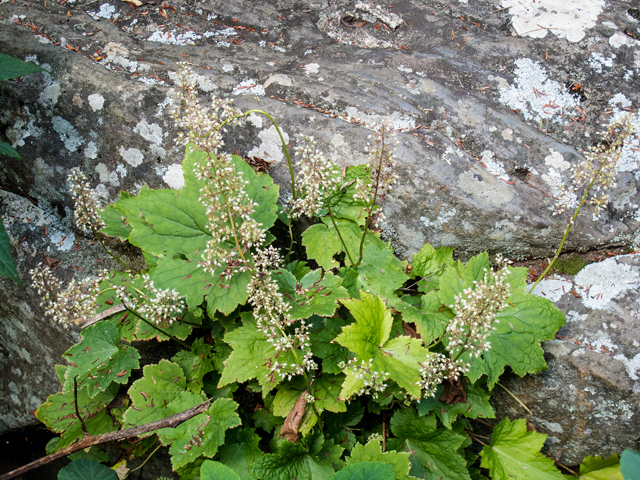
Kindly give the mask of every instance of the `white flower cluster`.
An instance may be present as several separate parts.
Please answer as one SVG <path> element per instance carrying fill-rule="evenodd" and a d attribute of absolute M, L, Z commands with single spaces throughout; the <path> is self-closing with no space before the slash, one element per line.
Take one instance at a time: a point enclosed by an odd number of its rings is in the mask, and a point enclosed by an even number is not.
<path fill-rule="evenodd" d="M 93 192 L 90 188 L 86 176 L 77 168 L 73 168 L 66 179 L 71 185 L 71 192 L 75 202 L 74 215 L 78 227 L 85 231 L 92 232 L 96 232 L 103 228 L 104 224 L 99 214 L 100 210 Z"/>
<path fill-rule="evenodd" d="M 371 181 L 368 183 L 359 178 L 356 180 L 356 194 L 354 194 L 354 198 L 363 202 L 369 208 L 374 204 L 384 199 L 385 196 L 393 191 L 393 186 L 396 182 L 398 178 L 395 172 L 395 166 L 396 158 L 394 154 L 394 136 L 392 124 L 388 119 L 377 127 L 375 135 L 368 137 L 373 140 L 373 145 L 368 146 L 368 151 L 370 159 L 370 177 Z M 378 223 L 384 220 L 384 215 L 380 211 L 376 220 Z"/>
<path fill-rule="evenodd" d="M 470 351 L 472 356 L 479 357 L 483 351 L 489 350 L 491 346 L 487 339 L 494 327 L 494 323 L 499 323 L 495 316 L 507 306 L 507 302 L 510 295 L 510 288 L 506 278 L 510 272 L 506 265 L 506 261 L 498 256 L 497 260 L 499 271 L 485 270 L 484 278 L 479 282 L 474 281 L 473 287 L 469 287 L 455 297 L 455 305 L 449 305 L 457 314 L 447 326 L 445 333 L 449 339 L 446 347 L 453 359 L 457 359 L 463 351 Z"/>
<path fill-rule="evenodd" d="M 216 270 L 221 267 L 225 269 L 222 276 L 231 276 L 235 268 L 248 269 L 243 257 L 247 250 L 253 246 L 258 246 L 265 242 L 265 233 L 261 224 L 250 217 L 257 204 L 250 199 L 243 188 L 247 182 L 242 179 L 241 172 L 237 172 L 229 155 L 220 155 L 210 155 L 207 161 L 194 167 L 194 173 L 199 180 L 206 180 L 205 186 L 201 190 L 200 201 L 205 205 L 208 222 L 207 226 L 213 237 L 208 243 L 202 256 L 205 269 L 214 275 Z"/>
<path fill-rule="evenodd" d="M 281 379 L 289 379 L 304 372 L 317 369 L 317 364 L 313 361 L 308 330 L 309 326 L 303 318 L 290 334 L 286 331 L 296 322 L 292 321 L 288 312 L 291 307 L 284 299 L 270 273 L 270 269 L 280 267 L 280 256 L 276 249 L 271 246 L 264 250 L 258 249 L 254 257 L 254 273 L 248 287 L 249 301 L 253 306 L 253 313 L 257 323 L 258 330 L 265 334 L 270 342 L 274 345 L 277 359 L 279 352 L 284 352 L 297 350 L 301 355 L 298 359 L 300 363 L 291 363 L 275 361 L 271 366 L 272 374 L 276 375 Z"/>
<path fill-rule="evenodd" d="M 175 290 L 170 291 L 156 288 L 153 281 L 145 273 L 142 277 L 144 281 L 144 286 L 133 295 L 129 293 L 129 286 L 125 284 L 115 286 L 116 293 L 119 299 L 129 308 L 134 310 L 148 321 L 159 325 L 163 324 L 168 327 L 176 320 L 176 316 L 186 309 L 186 304 L 184 300 Z"/>
<path fill-rule="evenodd" d="M 555 215 L 577 207 L 577 194 L 584 195 L 584 191 L 590 187 L 587 201 L 593 209 L 594 220 L 607 205 L 610 199 L 606 193 L 608 189 L 616 187 L 615 177 L 618 172 L 618 163 L 622 155 L 625 143 L 635 132 L 632 124 L 630 115 L 627 115 L 608 126 L 604 140 L 597 146 L 592 146 L 585 159 L 571 168 L 572 178 L 572 184 L 568 186 L 561 184 L 559 188 L 557 208 Z"/>
<path fill-rule="evenodd" d="M 390 372 L 380 372 L 373 370 L 373 358 L 366 362 L 363 359 L 359 364 L 356 358 L 352 358 L 346 363 L 341 361 L 338 365 L 345 373 L 353 375 L 356 378 L 364 382 L 363 387 L 354 395 L 372 395 L 372 399 L 377 399 L 380 394 L 386 389 L 387 385 L 385 382 L 390 376 Z"/>
<path fill-rule="evenodd" d="M 299 196 L 293 203 L 290 215 L 293 219 L 303 215 L 311 217 L 324 206 L 326 196 L 336 188 L 340 178 L 340 172 L 332 161 L 326 158 L 315 148 L 316 144 L 313 137 L 302 136 L 301 140 L 302 146 L 296 148 L 294 153 L 301 158 L 296 162 L 300 169 L 299 173 L 303 180 L 296 186 L 299 191 Z"/>
<path fill-rule="evenodd" d="M 243 180 L 241 172 L 237 172 L 230 155 L 217 152 L 224 144 L 222 137 L 224 126 L 235 122 L 243 113 L 231 106 L 230 100 L 213 98 L 210 106 L 206 108 L 198 102 L 193 72 L 189 66 L 181 62 L 179 71 L 180 85 L 177 102 L 178 106 L 174 115 L 176 125 L 181 131 L 178 136 L 177 143 L 194 143 L 196 147 L 208 154 L 206 160 L 194 167 L 194 173 L 197 179 L 205 181 L 205 186 L 201 189 L 200 201 L 206 206 L 207 226 L 213 236 L 202 255 L 203 262 L 198 262 L 213 276 L 222 266 L 223 270 L 222 277 L 231 276 L 236 269 L 247 269 L 244 255 L 253 245 L 260 245 L 264 242 L 265 234 L 261 224 L 250 217 L 257 205 L 248 196 L 244 190 L 247 181 Z"/>
<path fill-rule="evenodd" d="M 422 381 L 421 380 L 420 385 L 423 390 L 423 396 L 434 397 L 438 386 L 445 380 L 456 381 L 470 370 L 470 365 L 460 360 L 453 361 L 448 357 L 440 353 L 432 353 L 425 362 L 419 362 Z"/>
<path fill-rule="evenodd" d="M 176 144 L 183 145 L 189 143 L 193 143 L 200 149 L 213 154 L 217 153 L 218 149 L 224 145 L 222 135 L 225 131 L 223 127 L 235 121 L 242 114 L 239 110 L 232 106 L 230 100 L 224 99 L 219 99 L 212 95 L 210 106 L 206 107 L 200 104 L 197 97 L 198 92 L 194 80 L 195 76 L 190 66 L 180 61 L 178 70 L 179 84 L 179 89 L 174 92 L 176 108 L 174 118 L 176 125 L 180 130 L 176 138 Z"/>
<path fill-rule="evenodd" d="M 44 266 L 39 266 L 29 271 L 32 279 L 32 286 L 42 298 L 41 304 L 44 309 L 46 315 L 67 328 L 69 323 L 78 320 L 87 320 L 94 315 L 96 306 L 95 301 L 99 293 L 99 284 L 109 275 L 105 269 L 94 281 L 86 278 L 78 282 L 74 279 L 65 287 L 52 273 L 51 268 Z"/>

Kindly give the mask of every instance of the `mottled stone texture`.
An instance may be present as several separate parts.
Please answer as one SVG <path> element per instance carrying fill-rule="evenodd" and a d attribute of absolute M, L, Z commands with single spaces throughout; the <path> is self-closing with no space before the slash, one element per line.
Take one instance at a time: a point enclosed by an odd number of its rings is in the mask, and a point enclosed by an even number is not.
<path fill-rule="evenodd" d="M 192 64 L 202 92 L 234 97 L 241 108 L 260 106 L 277 118 L 290 143 L 301 134 L 314 134 L 320 146 L 342 166 L 365 162 L 366 137 L 375 123 L 389 116 L 397 129 L 400 183 L 383 207 L 389 220 L 383 232 L 395 240 L 400 256 L 411 257 L 425 242 L 456 247 L 461 258 L 486 250 L 518 258 L 550 256 L 566 226 L 566 218 L 552 216 L 557 188 L 610 120 L 628 110 L 636 124 L 640 67 L 639 19 L 628 14 L 629 2 L 566 0 L 562 8 L 544 12 L 546 1 L 536 2 L 528 12 L 510 2 L 397 0 L 379 18 L 349 0 L 195 1 L 170 0 L 134 9 L 127 3 L 113 0 L 38 3 L 0 1 L 0 51 L 42 65 L 50 74 L 36 74 L 0 85 L 0 138 L 12 143 L 23 156 L 22 162 L 4 157 L 0 168 L 0 187 L 37 203 L 46 220 L 37 226 L 27 220 L 25 211 L 18 212 L 9 226 L 21 275 L 42 259 L 42 251 L 53 257 L 71 256 L 75 241 L 86 243 L 72 225 L 64 178 L 71 167 L 80 166 L 90 177 L 92 186 L 105 202 L 116 200 L 120 188 L 136 193 L 142 185 L 165 188 L 179 186 L 180 147 L 174 146 L 169 93 L 180 60 Z M 581 216 L 567 243 L 567 250 L 585 250 L 602 245 L 639 243 L 638 139 L 625 145 L 620 175 L 611 205 L 599 219 Z M 228 135 L 227 149 L 276 161 L 272 176 L 287 190 L 284 157 L 266 118 L 252 117 Z M 42 342 L 40 337 L 23 345 L 52 379 L 51 361 L 67 342 Z M 22 320 L 26 333 L 44 330 L 40 314 Z M 368 22 L 364 27 L 348 28 L 340 20 L 349 12 Z M 12 296 L 35 311 L 33 291 Z M 63 275 L 84 274 L 66 261 L 57 271 Z M 42 399 L 56 388 L 48 383 L 35 391 Z M 11 356 L 4 371 L 10 371 L 19 361 Z M 15 384 L 30 382 L 26 369 Z M 33 406 L 18 406 L 24 417 Z M 92 245 L 84 258 L 96 259 Z M 3 207 L 14 201 L 3 196 Z M 12 393 L 6 384 L 3 398 Z"/>
<path fill-rule="evenodd" d="M 610 258 L 602 262 L 589 265 L 572 278 L 545 280 L 536 289 L 536 293 L 551 299 L 566 315 L 568 324 L 557 333 L 556 339 L 543 343 L 549 369 L 534 376 L 529 375 L 522 379 L 514 375 L 507 376 L 500 382 L 522 401 L 533 413 L 531 421 L 538 431 L 548 434 L 546 445 L 549 453 L 564 464 L 576 465 L 587 455 L 609 456 L 626 448 L 638 449 L 640 440 L 640 297 L 640 254 Z M 505 416 L 516 418 L 526 416 L 528 412 L 501 388 L 496 386 L 492 402 L 500 419 Z"/>

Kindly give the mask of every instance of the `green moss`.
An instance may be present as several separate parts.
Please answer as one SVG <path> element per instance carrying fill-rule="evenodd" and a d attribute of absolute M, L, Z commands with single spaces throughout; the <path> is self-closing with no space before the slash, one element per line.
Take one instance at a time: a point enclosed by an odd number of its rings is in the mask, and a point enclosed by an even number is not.
<path fill-rule="evenodd" d="M 572 256 L 566 260 L 558 259 L 553 263 L 553 269 L 558 272 L 565 273 L 571 275 L 575 275 L 586 266 L 586 262 L 582 257 L 578 256 Z"/>

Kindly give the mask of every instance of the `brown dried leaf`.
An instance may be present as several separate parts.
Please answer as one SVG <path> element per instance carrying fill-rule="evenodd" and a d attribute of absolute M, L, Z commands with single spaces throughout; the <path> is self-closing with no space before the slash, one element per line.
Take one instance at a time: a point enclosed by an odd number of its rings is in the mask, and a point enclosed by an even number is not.
<path fill-rule="evenodd" d="M 48 257 L 46 255 L 44 258 L 44 262 L 50 267 L 56 263 L 60 261 L 60 259 Z"/>
<path fill-rule="evenodd" d="M 452 405 L 458 403 L 467 403 L 467 394 L 464 388 L 461 378 L 456 381 L 448 380 L 444 383 L 444 391 L 440 399 L 441 402 Z"/>
<path fill-rule="evenodd" d="M 279 434 L 287 440 L 292 442 L 296 442 L 299 436 L 298 434 L 298 430 L 302 421 L 307 413 L 308 405 L 305 398 L 308 392 L 306 391 L 300 395 L 291 411 L 286 418 Z"/>
<path fill-rule="evenodd" d="M 417 331 L 413 325 L 414 324 L 407 323 L 403 321 L 403 331 L 405 335 L 415 339 L 421 339 L 421 337 L 417 332 Z"/>
<path fill-rule="evenodd" d="M 143 5 L 143 4 L 141 1 L 137 0 L 123 0 L 123 1 L 133 5 L 136 7 L 139 7 Z"/>

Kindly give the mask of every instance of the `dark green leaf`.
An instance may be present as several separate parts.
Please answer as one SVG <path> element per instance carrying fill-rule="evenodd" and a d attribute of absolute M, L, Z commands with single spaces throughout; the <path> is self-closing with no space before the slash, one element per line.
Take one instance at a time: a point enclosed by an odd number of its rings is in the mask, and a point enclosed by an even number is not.
<path fill-rule="evenodd" d="M 489 396 L 480 385 L 474 385 L 469 383 L 464 386 L 467 393 L 467 402 L 463 403 L 447 404 L 439 401 L 444 390 L 442 385 L 437 388 L 434 397 L 422 398 L 418 405 L 418 412 L 421 417 L 430 412 L 435 412 L 438 417 L 447 428 L 451 428 L 453 423 L 458 417 L 458 415 L 462 415 L 468 418 L 495 418 L 495 414 L 493 408 L 489 402 Z"/>
<path fill-rule="evenodd" d="M 277 453 L 264 455 L 261 460 L 248 469 L 259 478 L 263 480 L 291 480 L 295 478 L 299 479 L 320 480 L 329 480 L 334 475 L 335 471 L 328 462 L 317 457 L 309 454 L 306 446 L 301 443 L 296 444 L 285 440 Z"/>
<path fill-rule="evenodd" d="M 358 444 L 354 447 L 349 457 L 346 457 L 346 462 L 348 466 L 355 465 L 365 462 L 382 462 L 391 465 L 394 470 L 396 480 L 409 480 L 414 478 L 409 475 L 410 464 L 408 453 L 392 451 L 382 452 L 380 439 L 375 439 L 369 441 L 366 445 Z"/>
<path fill-rule="evenodd" d="M 241 477 L 229 467 L 221 463 L 209 460 L 205 460 L 202 464 L 200 472 L 201 480 L 241 480 Z M 256 477 L 247 477 L 251 479 Z"/>
<path fill-rule="evenodd" d="M 47 72 L 44 69 L 34 64 L 22 61 L 18 59 L 2 53 L 0 53 L 0 81 L 3 81 L 16 78 L 33 73 L 42 72 Z"/>
<path fill-rule="evenodd" d="M 0 142 L 0 155 L 4 155 L 12 157 L 21 159 L 22 158 L 18 152 L 9 144 L 5 142 Z"/>
<path fill-rule="evenodd" d="M 203 338 L 198 338 L 192 344 L 192 351 L 182 350 L 172 357 L 172 361 L 181 367 L 186 377 L 187 384 L 186 389 L 198 394 L 202 389 L 204 376 L 209 372 L 213 370 L 212 359 L 212 346 L 205 344 Z"/>
<path fill-rule="evenodd" d="M 5 276 L 15 281 L 22 290 L 22 282 L 17 273 L 13 259 L 11 255 L 10 241 L 5 229 L 2 219 L 0 217 L 0 276 Z"/>
<path fill-rule="evenodd" d="M 553 339 L 558 329 L 565 324 L 564 315 L 547 299 L 524 293 L 517 293 L 510 297 L 510 302 L 515 306 L 509 306 L 499 313 L 496 318 L 499 322 L 488 338 L 491 348 L 483 353 L 480 359 L 474 358 L 472 362 L 468 354 L 463 354 L 461 358 L 465 361 L 472 364 L 471 370 L 467 375 L 473 383 L 483 374 L 487 374 L 489 390 L 493 388 L 506 366 L 510 366 L 515 373 L 522 376 L 528 373 L 536 373 L 547 368 L 540 342 Z"/>
<path fill-rule="evenodd" d="M 394 435 L 405 442 L 406 449 L 412 452 L 412 462 L 411 474 L 419 478 L 434 480 L 470 480 L 465 460 L 458 452 L 464 441 L 465 437 L 443 428 L 436 429 L 436 422 L 434 414 L 427 416 L 419 417 L 413 406 L 396 411 L 391 420 L 391 429 Z"/>
<path fill-rule="evenodd" d="M 99 463 L 86 459 L 81 459 L 73 461 L 58 473 L 58 480 L 118 480 L 118 476 L 115 471 Z"/>
<path fill-rule="evenodd" d="M 621 455 L 620 460 L 620 470 L 625 480 L 637 480 L 638 476 L 638 472 L 640 472 L 640 453 L 629 449 L 625 449 Z"/>
<path fill-rule="evenodd" d="M 353 464 L 346 467 L 336 474 L 331 480 L 395 480 L 395 474 L 393 465 L 381 462 L 363 462 Z"/>
<path fill-rule="evenodd" d="M 77 377 L 78 389 L 86 390 L 92 398 L 109 387 L 112 382 L 123 384 L 128 382 L 132 369 L 139 368 L 139 354 L 135 348 L 129 345 L 120 345 L 120 338 L 116 320 L 105 320 L 88 327 L 81 334 L 82 342 L 70 348 L 63 356 L 69 364 L 65 374 L 65 381 L 63 387 L 63 392 L 73 391 L 74 385 L 74 378 Z"/>
<path fill-rule="evenodd" d="M 260 438 L 255 432 L 254 428 L 236 428 L 227 432 L 224 445 L 219 447 L 217 458 L 228 467 L 230 467 L 238 476 L 241 480 L 250 480 L 256 478 L 246 469 L 250 466 L 260 460 L 263 454 L 259 446 Z"/>
<path fill-rule="evenodd" d="M 322 358 L 322 368 L 323 372 L 333 374 L 340 374 L 342 370 L 337 363 L 348 361 L 348 354 L 349 350 L 337 343 L 332 341 L 342 332 L 342 326 L 347 324 L 338 316 L 330 318 L 325 318 L 323 322 L 324 327 L 312 331 L 310 335 L 311 339 L 311 348 L 314 355 Z"/>

